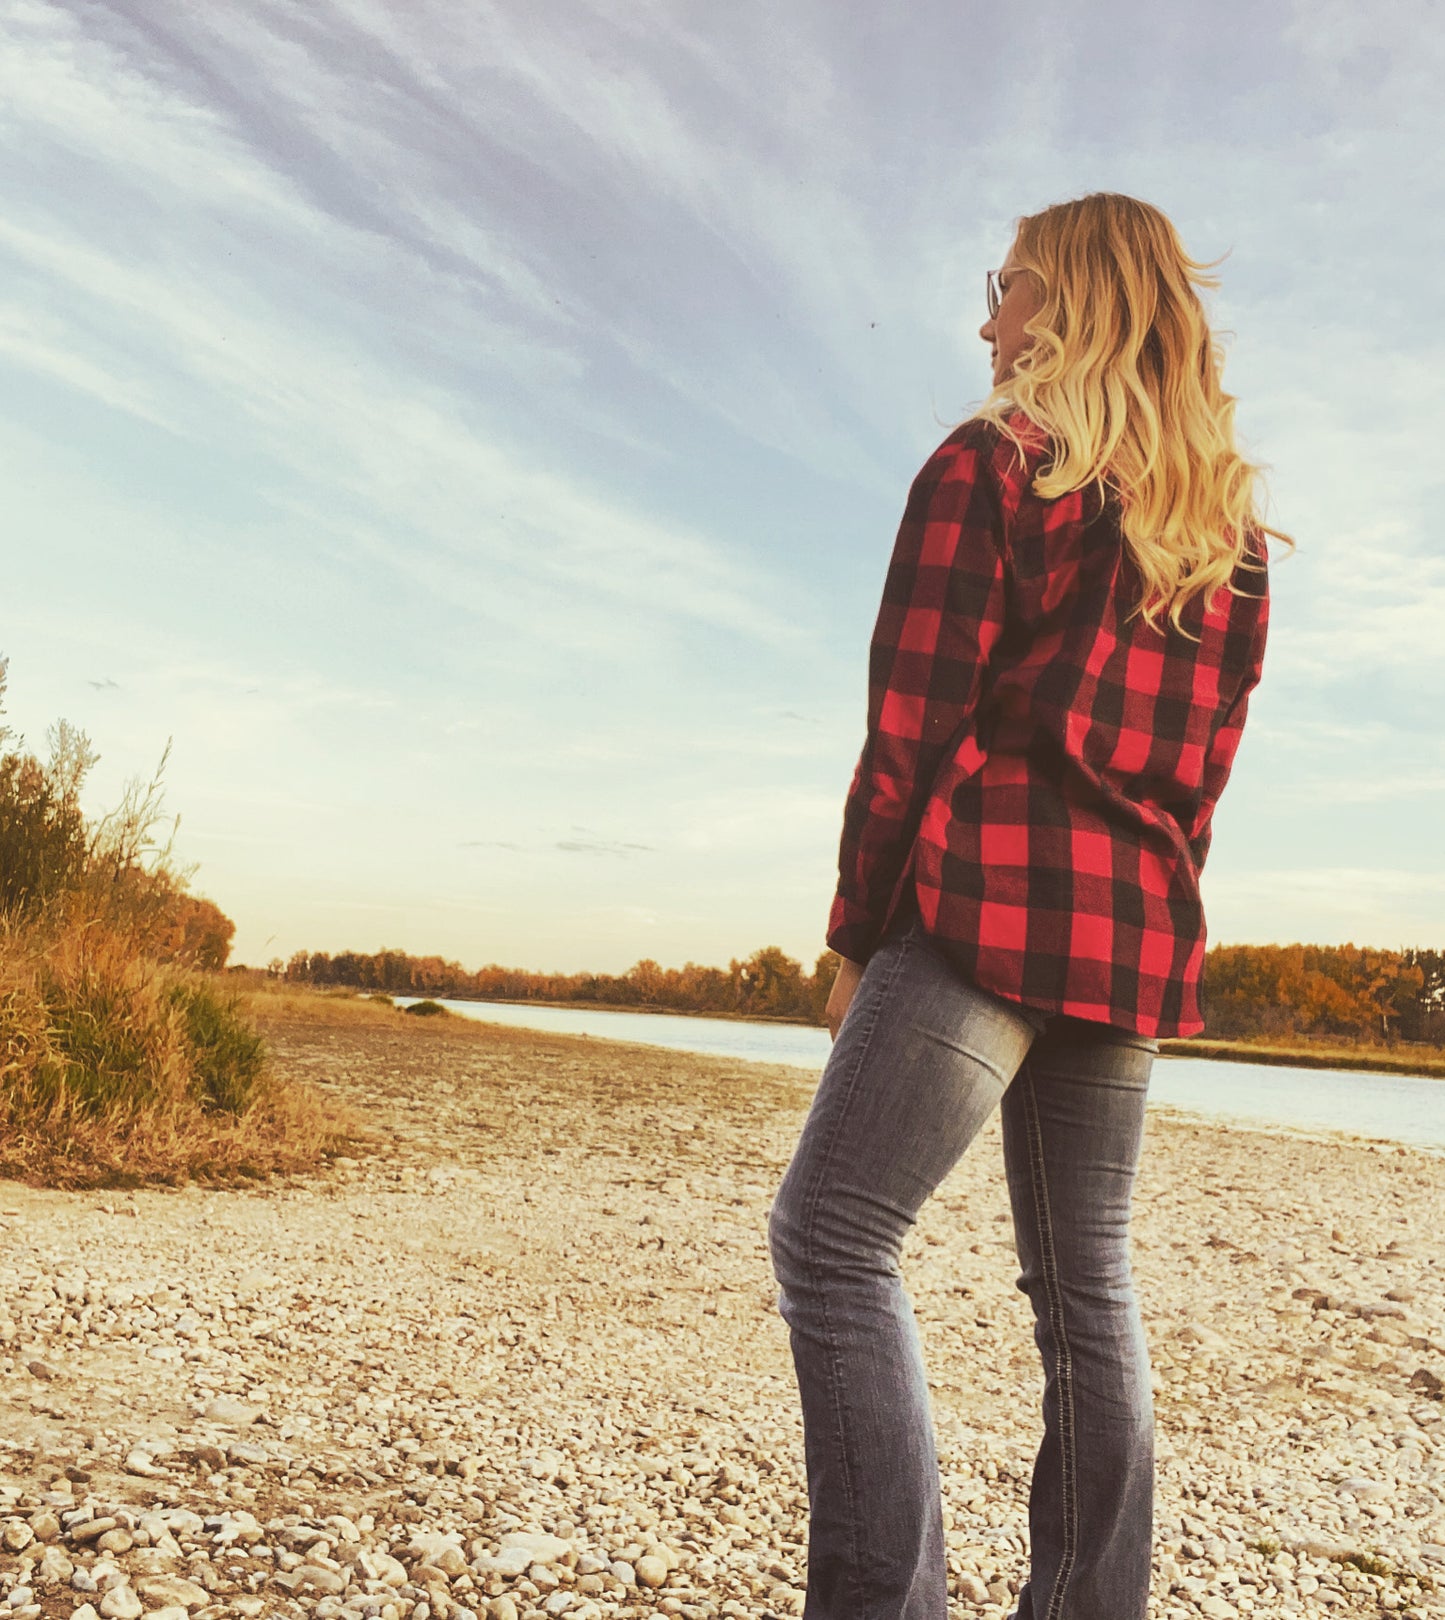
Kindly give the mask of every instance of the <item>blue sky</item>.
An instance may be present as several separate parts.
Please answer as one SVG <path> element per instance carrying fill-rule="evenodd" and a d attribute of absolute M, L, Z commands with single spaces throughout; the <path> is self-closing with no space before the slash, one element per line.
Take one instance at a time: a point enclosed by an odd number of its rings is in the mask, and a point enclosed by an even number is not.
<path fill-rule="evenodd" d="M 1245 449 L 1271 465 L 1272 518 L 1301 542 L 1275 569 L 1272 643 L 1204 879 L 1213 939 L 1444 945 L 1445 565 L 1440 529 L 1445 351 L 1437 281 L 1445 252 L 1445 22 L 1435 4 L 1035 5 L 813 3 L 218 1 L 195 7 L 6 0 L 0 62 L 6 205 L 0 216 L 0 446 L 10 518 L 0 649 L 12 657 L 9 720 L 35 745 L 62 714 L 93 737 L 97 807 L 174 742 L 168 794 L 197 883 L 238 921 L 237 958 L 380 945 L 554 970 L 724 960 L 771 942 L 810 962 L 822 946 L 843 798 L 862 736 L 867 638 L 906 487 L 925 455 L 987 392 L 982 275 L 1004 257 L 1015 216 L 1092 189 L 1128 190 L 1167 209 L 1197 258 L 1228 254 L 1214 309 Z"/>

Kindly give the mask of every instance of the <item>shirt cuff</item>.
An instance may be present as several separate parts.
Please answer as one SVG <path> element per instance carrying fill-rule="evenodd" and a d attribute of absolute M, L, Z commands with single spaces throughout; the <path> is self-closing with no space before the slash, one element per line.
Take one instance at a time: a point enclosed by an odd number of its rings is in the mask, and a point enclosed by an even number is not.
<path fill-rule="evenodd" d="M 877 947 L 880 931 L 878 925 L 871 922 L 842 920 L 839 914 L 840 906 L 836 903 L 826 938 L 827 946 L 841 957 L 861 965 L 866 963 Z"/>

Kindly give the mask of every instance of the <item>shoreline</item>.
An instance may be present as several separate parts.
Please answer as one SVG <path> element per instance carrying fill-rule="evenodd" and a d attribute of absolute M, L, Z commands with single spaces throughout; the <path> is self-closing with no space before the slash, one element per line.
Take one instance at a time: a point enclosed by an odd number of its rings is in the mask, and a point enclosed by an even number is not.
<path fill-rule="evenodd" d="M 1161 1039 L 1159 1055 L 1310 1069 L 1322 1069 L 1445 1080 L 1445 1051 L 1426 1050 L 1431 1055 L 1403 1056 L 1387 1048 L 1295 1047 L 1196 1037 Z M 476 1006 L 540 1007 L 583 1012 L 623 1013 L 733 1022 L 765 1027 L 778 1025 L 820 1029 L 826 1027 L 801 1018 L 721 1012 L 698 1012 L 663 1007 L 596 1002 L 546 1000 L 538 998 L 487 998 L 356 991 L 358 999 L 386 996 L 396 1002 L 430 1000 Z"/>
<path fill-rule="evenodd" d="M 636 1034 L 602 1034 L 571 1030 L 546 1030 L 527 1025 L 476 1019 L 458 1014 L 449 1019 L 405 1020 L 440 1033 L 449 1032 L 460 1039 L 537 1038 L 583 1052 L 629 1054 L 651 1063 L 661 1052 L 677 1059 L 724 1063 L 813 1085 L 817 1078 L 817 1065 L 761 1054 L 731 1054 L 653 1043 Z M 1421 1141 L 1355 1122 L 1343 1123 L 1232 1111 L 1184 1099 L 1176 1101 L 1151 1096 L 1151 1112 L 1185 1123 L 1240 1132 L 1275 1134 L 1295 1139 L 1355 1146 L 1375 1152 L 1405 1151 L 1423 1154 L 1437 1161 L 1445 1157 L 1445 1141 Z M 392 1002 L 361 997 L 299 993 L 293 989 L 268 1014 L 261 999 L 252 1005 L 259 1016 L 295 1016 L 307 1020 L 383 1027 L 403 1011 Z"/>

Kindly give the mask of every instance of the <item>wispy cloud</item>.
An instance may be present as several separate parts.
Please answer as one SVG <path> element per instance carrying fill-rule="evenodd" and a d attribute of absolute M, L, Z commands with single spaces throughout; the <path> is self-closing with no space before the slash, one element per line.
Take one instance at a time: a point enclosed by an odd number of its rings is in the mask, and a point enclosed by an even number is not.
<path fill-rule="evenodd" d="M 637 853 L 651 852 L 655 846 L 642 843 L 616 840 L 604 840 L 587 837 L 575 837 L 558 841 L 554 847 L 563 852 L 613 856 L 625 858 Z"/>
<path fill-rule="evenodd" d="M 657 846 L 633 841 L 601 838 L 590 834 L 578 834 L 548 842 L 527 844 L 514 841 L 489 839 L 463 841 L 458 847 L 467 848 L 500 849 L 515 854 L 562 852 L 570 854 L 599 855 L 627 859 L 636 854 L 653 852 Z"/>

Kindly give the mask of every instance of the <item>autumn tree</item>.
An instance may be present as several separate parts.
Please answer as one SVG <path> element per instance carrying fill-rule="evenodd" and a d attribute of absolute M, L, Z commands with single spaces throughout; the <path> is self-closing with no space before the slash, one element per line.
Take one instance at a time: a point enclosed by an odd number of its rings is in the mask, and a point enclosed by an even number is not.
<path fill-rule="evenodd" d="M 209 971 L 221 971 L 226 966 L 235 932 L 235 924 L 212 900 L 180 892 L 166 910 L 158 927 L 156 950 L 157 959 Z"/>

